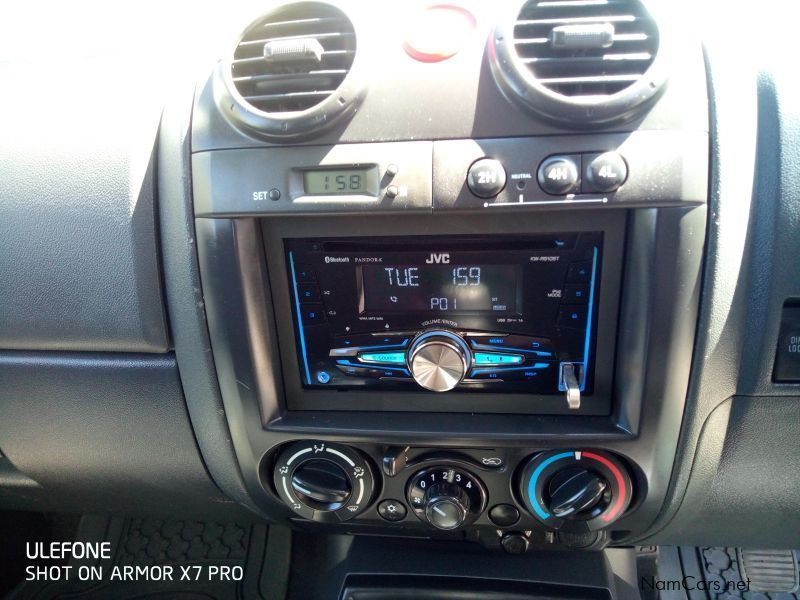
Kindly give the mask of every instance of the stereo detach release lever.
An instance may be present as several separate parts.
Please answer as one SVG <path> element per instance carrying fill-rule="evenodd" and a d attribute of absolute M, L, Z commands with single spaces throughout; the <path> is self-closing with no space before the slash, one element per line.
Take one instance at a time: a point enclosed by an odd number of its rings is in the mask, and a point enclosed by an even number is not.
<path fill-rule="evenodd" d="M 565 389 L 565 394 L 569 410 L 576 410 L 580 408 L 581 402 L 580 387 L 577 370 L 575 365 L 571 363 L 564 363 L 562 366 L 562 378 Z"/>

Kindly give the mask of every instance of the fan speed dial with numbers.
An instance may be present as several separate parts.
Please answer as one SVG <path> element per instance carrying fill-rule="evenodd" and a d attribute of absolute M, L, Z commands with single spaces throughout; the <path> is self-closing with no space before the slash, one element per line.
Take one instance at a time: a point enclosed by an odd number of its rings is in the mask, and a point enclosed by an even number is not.
<path fill-rule="evenodd" d="M 440 529 L 449 530 L 474 522 L 486 507 L 487 495 L 483 483 L 471 473 L 461 468 L 444 465 L 439 465 L 423 469 L 414 474 L 409 481 L 407 491 L 407 500 L 415 514 L 422 520 Z"/>

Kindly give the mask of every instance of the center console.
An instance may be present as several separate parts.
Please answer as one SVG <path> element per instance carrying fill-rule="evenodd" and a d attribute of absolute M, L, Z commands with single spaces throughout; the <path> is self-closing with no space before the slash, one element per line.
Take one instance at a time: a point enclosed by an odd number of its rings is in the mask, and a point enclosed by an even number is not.
<path fill-rule="evenodd" d="M 709 154 L 703 57 L 696 43 L 671 40 L 646 2 L 625 0 L 631 22 L 585 3 L 520 3 L 504 17 L 477 3 L 468 4 L 471 30 L 456 54 L 430 61 L 392 36 L 379 40 L 367 24 L 380 17 L 369 3 L 290 3 L 260 17 L 245 30 L 232 56 L 199 86 L 194 105 L 191 150 L 196 239 L 208 327 L 227 420 L 246 493 L 261 516 L 312 531 L 471 540 L 516 554 L 534 547 L 594 548 L 631 543 L 646 533 L 662 508 L 675 454 L 691 361 L 705 234 Z M 612 53 L 621 62 L 651 61 L 622 72 L 616 63 L 590 73 Z M 289 88 L 306 78 L 323 78 L 335 93 L 313 87 Z M 607 22 L 617 24 L 617 33 L 601 43 Z M 560 78 L 550 72 L 555 64 L 571 71 Z"/>

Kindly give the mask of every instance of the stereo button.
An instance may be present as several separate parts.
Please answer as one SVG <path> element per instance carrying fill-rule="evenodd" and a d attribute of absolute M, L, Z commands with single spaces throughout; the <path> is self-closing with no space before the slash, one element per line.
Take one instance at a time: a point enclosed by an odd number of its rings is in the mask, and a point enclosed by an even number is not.
<path fill-rule="evenodd" d="M 299 302 L 303 304 L 308 303 L 316 303 L 320 302 L 320 294 L 319 289 L 316 284 L 301 284 L 298 287 Z"/>
<path fill-rule="evenodd" d="M 336 365 L 339 370 L 343 373 L 348 376 L 357 377 L 370 377 L 370 369 L 365 367 L 358 367 L 347 365 Z"/>
<path fill-rule="evenodd" d="M 560 309 L 558 317 L 558 324 L 560 327 L 575 328 L 581 328 L 585 327 L 587 318 L 587 306 L 565 306 Z"/>
<path fill-rule="evenodd" d="M 565 287 L 564 294 L 562 298 L 562 303 L 567 304 L 588 304 L 589 286 L 584 284 L 567 284 Z"/>
<path fill-rule="evenodd" d="M 532 381 L 546 378 L 547 374 L 551 372 L 553 363 L 535 363 L 526 368 L 498 369 L 476 369 L 469 375 L 468 379 L 476 381 L 502 381 L 506 382 L 517 381 Z"/>
<path fill-rule="evenodd" d="M 524 358 L 519 355 L 476 352 L 474 355 L 474 359 L 475 365 L 486 365 L 493 366 L 514 365 L 524 363 Z"/>
<path fill-rule="evenodd" d="M 295 267 L 295 272 L 296 278 L 298 282 L 310 282 L 315 281 L 315 274 L 309 265 L 305 264 L 297 264 Z"/>
<path fill-rule="evenodd" d="M 358 355 L 361 362 L 369 363 L 393 365 L 404 365 L 406 361 L 405 352 L 362 352 Z"/>
<path fill-rule="evenodd" d="M 582 262 L 577 262 L 571 263 L 568 269 L 566 281 L 569 283 L 584 283 L 589 282 L 591 274 L 591 264 L 587 260 Z"/>
<path fill-rule="evenodd" d="M 320 305 L 310 305 L 301 307 L 302 320 L 304 324 L 317 324 L 325 321 L 325 317 L 324 308 Z"/>
<path fill-rule="evenodd" d="M 531 355 L 542 357 L 547 357 L 552 355 L 552 345 L 550 339 L 518 335 L 472 335 L 467 337 L 471 346 L 474 350 L 481 349 L 515 352 L 519 351 Z"/>

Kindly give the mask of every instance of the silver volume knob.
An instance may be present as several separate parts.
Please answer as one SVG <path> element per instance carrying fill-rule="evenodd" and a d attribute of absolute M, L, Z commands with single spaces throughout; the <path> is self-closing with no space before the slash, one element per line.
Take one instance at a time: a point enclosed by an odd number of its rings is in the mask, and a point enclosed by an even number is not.
<path fill-rule="evenodd" d="M 417 383 L 428 390 L 439 392 L 449 391 L 461 382 L 468 370 L 471 360 L 469 348 L 461 337 L 453 333 L 442 330 L 423 333 L 412 342 L 408 352 L 408 367 Z"/>

